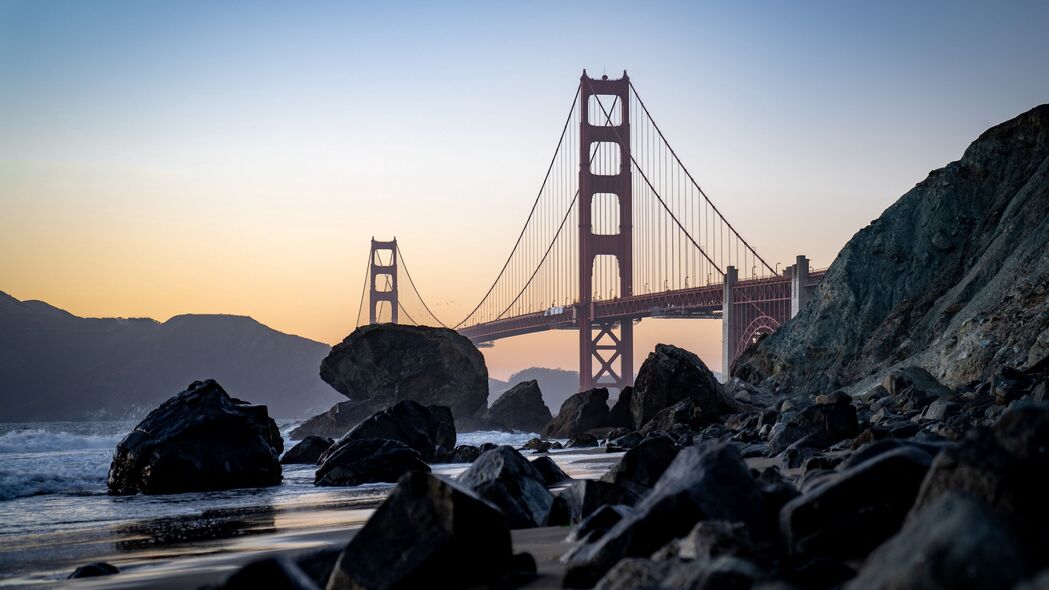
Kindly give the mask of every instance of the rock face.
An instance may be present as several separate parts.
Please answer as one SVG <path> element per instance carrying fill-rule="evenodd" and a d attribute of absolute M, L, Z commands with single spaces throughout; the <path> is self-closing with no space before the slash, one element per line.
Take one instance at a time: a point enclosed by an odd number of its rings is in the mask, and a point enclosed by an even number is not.
<path fill-rule="evenodd" d="M 722 415 L 732 411 L 733 405 L 724 393 L 721 385 L 697 355 L 672 345 L 658 344 L 641 366 L 630 399 L 630 410 L 633 428 L 640 429 L 661 411 L 687 399 L 692 401 L 694 417 L 692 427 L 698 427 L 711 423 Z"/>
<path fill-rule="evenodd" d="M 416 451 L 399 441 L 383 439 L 367 438 L 347 441 L 327 456 L 315 474 L 315 486 L 352 486 L 366 483 L 385 482 L 393 483 L 398 481 L 400 477 L 409 472 L 431 472 L 429 467 Z"/>
<path fill-rule="evenodd" d="M 389 324 L 375 324 L 360 327 L 335 346 L 321 364 L 320 373 L 322 379 L 351 400 L 372 402 L 380 407 L 388 407 L 404 400 L 411 400 L 426 405 L 448 406 L 457 420 L 474 416 L 485 409 L 488 393 L 488 376 L 483 357 L 468 339 L 449 329 Z"/>
<path fill-rule="evenodd" d="M 301 440 L 308 436 L 316 436 L 337 439 L 342 437 L 351 429 L 362 421 L 383 408 L 381 404 L 368 400 L 363 401 L 348 401 L 335 404 L 327 411 L 309 418 L 291 432 L 290 437 L 294 440 Z"/>
<path fill-rule="evenodd" d="M 289 450 L 280 460 L 281 464 L 317 464 L 320 457 L 326 451 L 334 444 L 334 440 L 317 436 L 308 436 Z"/>
<path fill-rule="evenodd" d="M 498 397 L 488 410 L 487 417 L 490 422 L 497 424 L 506 430 L 516 430 L 526 432 L 540 432 L 547 423 L 553 418 L 549 409 L 545 404 L 537 381 L 532 380 L 519 383 Z"/>
<path fill-rule="evenodd" d="M 542 433 L 543 438 L 571 438 L 588 430 L 608 426 L 609 422 L 608 389 L 604 388 L 597 388 L 577 393 L 567 399 L 561 407 L 558 415 L 543 428 Z"/>
<path fill-rule="evenodd" d="M 1026 370 L 1049 355 L 1049 209 L 1049 105 L 1043 105 L 986 131 L 967 149 L 960 160 L 932 173 L 849 241 L 828 270 L 809 305 L 796 317 L 737 360 L 732 373 L 753 383 L 765 382 L 807 392 L 828 391 L 880 372 L 903 360 L 922 366 L 949 388 L 988 378 L 1002 364 Z"/>
<path fill-rule="evenodd" d="M 265 406 L 254 406 L 230 397 L 215 380 L 195 382 L 148 414 L 116 447 L 107 482 L 110 495 L 124 495 L 137 493 L 160 494 L 278 485 L 282 478 L 278 459 L 283 449 L 283 442 L 275 422 L 269 417 Z"/>
<path fill-rule="evenodd" d="M 416 451 L 425 461 L 434 461 L 441 452 L 451 452 L 455 448 L 456 434 L 451 413 L 447 407 L 439 406 L 431 406 L 427 407 L 413 401 L 407 400 L 374 414 L 356 426 L 340 440 L 339 444 L 349 441 L 367 439 L 385 439 L 399 441 Z"/>
<path fill-rule="evenodd" d="M 544 479 L 531 463 L 510 446 L 501 446 L 484 453 L 465 471 L 458 477 L 459 482 L 496 506 L 504 513 L 510 528 L 526 528 L 545 525 L 553 502 L 553 495 L 546 489 Z"/>
<path fill-rule="evenodd" d="M 496 587 L 498 580 L 513 567 L 510 534 L 503 516 L 496 508 L 460 486 L 429 474 L 415 472 L 406 475 L 342 552 L 328 582 L 327 590 L 344 590 L 370 588 L 447 588 Z"/>

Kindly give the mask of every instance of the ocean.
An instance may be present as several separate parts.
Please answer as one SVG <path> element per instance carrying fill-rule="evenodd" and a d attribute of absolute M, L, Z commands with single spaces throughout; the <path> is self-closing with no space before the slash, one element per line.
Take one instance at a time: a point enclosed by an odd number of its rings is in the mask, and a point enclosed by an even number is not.
<path fill-rule="evenodd" d="M 101 559 L 116 561 L 124 568 L 147 568 L 175 562 L 188 556 L 216 555 L 304 546 L 322 532 L 361 525 L 391 487 L 388 483 L 339 488 L 313 486 L 314 465 L 284 466 L 282 485 L 272 487 L 171 495 L 111 497 L 106 494 L 106 477 L 115 445 L 133 428 L 134 422 L 53 422 L 49 423 L 0 423 L 0 587 L 49 585 L 66 576 L 78 564 Z M 608 461 L 594 461 L 593 456 L 567 451 L 552 456 L 573 477 L 593 477 L 607 469 Z M 486 442 L 519 446 L 537 434 L 531 433 L 475 432 L 459 434 L 458 443 L 476 445 Z M 294 444 L 287 437 L 298 421 L 278 421 L 287 449 Z M 467 466 L 434 465 L 434 473 L 455 476 Z"/>

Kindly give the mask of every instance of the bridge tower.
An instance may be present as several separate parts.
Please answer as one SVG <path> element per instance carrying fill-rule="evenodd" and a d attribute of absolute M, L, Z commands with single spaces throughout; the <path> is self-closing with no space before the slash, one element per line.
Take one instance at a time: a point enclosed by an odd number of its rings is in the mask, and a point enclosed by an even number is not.
<path fill-rule="evenodd" d="M 614 256 L 618 264 L 620 285 L 619 297 L 632 296 L 633 269 L 632 250 L 632 192 L 630 140 L 629 79 L 625 70 L 622 78 L 611 80 L 604 76 L 600 79 L 590 79 L 584 69 L 580 83 L 579 244 L 579 288 L 580 302 L 578 307 L 580 338 L 580 386 L 582 390 L 604 386 L 621 389 L 633 383 L 633 318 L 626 317 L 603 321 L 594 321 L 593 288 L 594 265 L 596 257 L 606 255 Z M 618 234 L 594 233 L 592 210 L 595 195 L 614 195 L 618 201 L 619 219 Z M 591 165 L 591 155 L 595 145 L 618 146 L 619 158 L 618 171 L 611 175 L 608 170 L 594 171 Z M 618 119 L 606 120 L 605 110 L 611 114 L 613 103 L 617 105 Z M 596 95 L 601 102 L 591 104 L 591 97 Z M 595 120 L 602 124 L 591 124 L 591 109 Z"/>
<path fill-rule="evenodd" d="M 371 240 L 371 249 L 369 261 L 369 276 L 370 280 L 369 303 L 369 323 L 376 324 L 379 314 L 379 307 L 383 301 L 389 302 L 391 310 L 391 323 L 398 324 L 398 293 L 397 242 L 395 237 L 392 241 L 376 241 L 373 236 Z M 388 251 L 388 264 L 384 263 L 381 254 Z"/>

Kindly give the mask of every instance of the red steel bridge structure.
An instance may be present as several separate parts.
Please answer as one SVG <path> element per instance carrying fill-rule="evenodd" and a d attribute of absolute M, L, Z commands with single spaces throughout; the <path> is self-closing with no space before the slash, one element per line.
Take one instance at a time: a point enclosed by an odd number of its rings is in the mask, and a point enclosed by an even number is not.
<path fill-rule="evenodd" d="M 604 386 L 619 389 L 633 384 L 633 324 L 651 317 L 717 319 L 722 320 L 723 374 L 728 376 L 730 364 L 759 337 L 775 330 L 800 311 L 823 276 L 823 270 L 811 270 L 804 255 L 781 272 L 769 265 L 726 219 L 677 156 L 625 72 L 620 79 L 590 78 L 584 70 L 554 153 L 528 217 L 500 272 L 474 309 L 458 323 L 446 323 L 435 316 L 415 285 L 396 241 L 372 241 L 357 325 L 364 323 L 364 298 L 368 293 L 367 323 L 384 321 L 451 327 L 481 347 L 501 339 L 549 330 L 578 330 L 580 389 Z M 408 280 L 408 289 L 399 289 L 401 275 Z"/>

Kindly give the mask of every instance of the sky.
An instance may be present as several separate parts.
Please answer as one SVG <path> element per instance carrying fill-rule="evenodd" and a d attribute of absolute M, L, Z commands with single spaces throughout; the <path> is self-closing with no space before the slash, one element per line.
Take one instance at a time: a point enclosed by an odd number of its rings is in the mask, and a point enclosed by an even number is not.
<path fill-rule="evenodd" d="M 20 299 L 40 299 L 79 315 L 166 318 L 183 313 L 247 314 L 276 329 L 334 344 L 354 328 L 370 238 L 397 238 L 418 286 L 442 317 L 455 322 L 471 310 L 497 273 L 528 213 L 582 70 L 616 76 L 626 69 L 675 149 L 734 227 L 770 262 L 788 263 L 805 253 L 816 267 L 826 267 L 849 238 L 932 170 L 958 158 L 984 129 L 1049 100 L 1049 2 L 464 2 L 151 2 L 0 0 L 0 289 Z M 508 339 L 485 351 L 491 375 L 502 378 L 529 365 L 576 368 L 576 335 L 560 332 Z M 659 341 L 679 343 L 720 368 L 720 324 L 709 320 L 644 320 L 636 330 L 636 355 L 642 357 Z"/>

